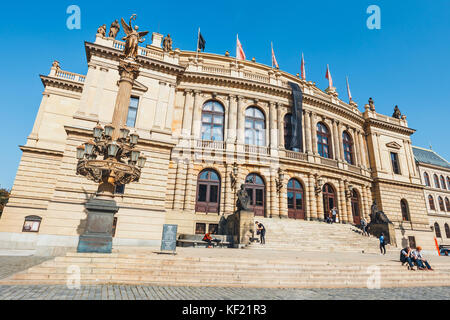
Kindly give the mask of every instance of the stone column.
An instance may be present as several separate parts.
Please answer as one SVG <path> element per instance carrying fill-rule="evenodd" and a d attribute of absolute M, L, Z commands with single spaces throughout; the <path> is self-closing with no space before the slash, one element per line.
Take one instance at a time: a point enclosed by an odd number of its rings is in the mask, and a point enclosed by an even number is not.
<path fill-rule="evenodd" d="M 361 216 L 363 217 L 368 221 L 367 203 L 367 193 L 366 186 L 362 185 L 361 188 Z"/>
<path fill-rule="evenodd" d="M 286 181 L 282 181 L 282 187 L 280 191 L 280 193 L 276 193 L 276 197 L 280 198 L 279 213 L 280 218 L 288 218 L 288 214 L 287 195 L 287 191 L 286 187 L 287 185 L 287 181 Z M 278 172 L 275 173 L 277 177 L 278 179 Z M 285 180 L 288 178 L 286 177 L 285 177 Z"/>
<path fill-rule="evenodd" d="M 202 111 L 201 100 L 201 93 L 199 90 L 195 90 L 194 93 L 194 102 L 193 119 L 191 129 L 191 133 L 194 139 L 200 139 L 201 125 L 201 117 Z"/>
<path fill-rule="evenodd" d="M 186 210 L 191 211 L 195 209 L 193 205 L 194 201 L 193 203 L 193 197 L 195 197 L 195 193 L 193 196 L 192 189 L 192 182 L 197 180 L 193 178 L 193 171 L 194 167 L 191 159 L 189 159 L 189 163 L 187 165 L 186 180 L 185 178 L 184 200 L 183 209 Z"/>
<path fill-rule="evenodd" d="M 234 95 L 229 95 L 228 99 L 229 103 L 228 118 L 228 127 L 227 142 L 229 143 L 233 143 L 236 141 L 237 135 L 236 128 L 237 130 L 237 112 L 238 114 L 237 105 L 237 97 Z"/>
<path fill-rule="evenodd" d="M 345 194 L 344 189 L 344 183 L 342 179 L 339 179 L 339 183 L 337 193 L 339 209 L 338 212 L 340 213 L 340 217 L 345 216 L 349 217 L 348 216 L 348 212 L 347 211 Z"/>
<path fill-rule="evenodd" d="M 314 177 L 312 174 L 308 173 L 308 175 L 307 192 L 308 198 L 307 196 L 308 202 L 307 211 L 306 215 L 308 220 L 315 220 L 317 219 L 317 215 L 316 198 L 314 192 Z"/>
<path fill-rule="evenodd" d="M 323 219 L 324 215 L 323 198 L 323 193 L 321 192 L 316 195 L 314 191 L 315 196 L 317 211 L 317 219 L 320 220 L 325 220 Z M 318 177 L 316 175 L 314 181 L 314 187 L 315 185 Z"/>
<path fill-rule="evenodd" d="M 269 145 L 271 149 L 277 149 L 278 147 L 278 141 L 277 136 L 278 134 L 277 129 L 278 131 L 278 126 L 277 119 L 278 119 L 275 102 L 270 101 L 272 102 L 269 102 L 269 121 L 270 139 L 270 143 Z"/>
<path fill-rule="evenodd" d="M 225 191 L 226 195 L 225 200 L 225 207 L 222 213 L 225 214 L 229 214 L 233 213 L 234 205 L 233 200 L 234 202 L 234 195 L 236 191 L 232 189 L 231 184 L 231 177 L 230 175 L 233 169 L 232 165 L 228 163 L 225 164 L 226 171 L 226 175 L 225 180 L 226 178 L 228 182 L 225 187 Z M 236 188 L 238 188 L 239 187 L 236 181 Z"/>
<path fill-rule="evenodd" d="M 362 164 L 363 168 L 367 169 L 369 167 L 369 163 L 367 153 L 367 144 L 364 132 L 359 132 L 361 144 L 362 160 Z"/>
<path fill-rule="evenodd" d="M 316 120 L 316 115 L 317 114 L 313 113 L 311 115 L 311 127 L 312 143 L 312 147 L 313 153 L 316 157 L 318 154 L 317 135 Z"/>
<path fill-rule="evenodd" d="M 331 128 L 333 140 L 333 149 L 334 159 L 339 161 L 341 160 L 340 155 L 340 147 L 338 133 L 337 126 L 337 122 L 336 120 L 332 120 L 332 128 Z"/>
<path fill-rule="evenodd" d="M 344 184 L 345 189 L 344 190 L 344 194 L 345 198 L 344 198 L 346 203 L 347 215 L 345 220 L 346 220 L 345 222 L 349 223 L 353 223 L 353 216 L 351 202 L 351 198 L 347 198 L 345 195 L 345 190 L 348 190 L 348 184 L 349 184 L 348 182 Z"/>
<path fill-rule="evenodd" d="M 358 140 L 358 153 L 360 161 L 360 164 L 358 164 L 362 167 L 366 167 L 364 165 L 363 151 L 363 147 L 361 139 L 361 134 L 359 130 L 357 130 L 356 133 Z"/>
<path fill-rule="evenodd" d="M 164 125 L 165 130 L 173 131 L 172 130 L 172 125 L 174 110 L 175 92 L 176 88 L 175 84 L 169 84 L 169 96 L 167 110 L 165 121 L 165 127 Z"/>
<path fill-rule="evenodd" d="M 112 123 L 115 129 L 112 136 L 112 140 L 116 140 L 119 136 L 120 128 L 126 124 L 128 114 L 128 110 L 130 102 L 131 93 L 133 84 L 139 73 L 139 69 L 140 65 L 137 63 L 123 60 L 119 60 L 119 75 L 120 73 L 119 87 L 117 95 L 113 114 Z"/>
<path fill-rule="evenodd" d="M 186 168 L 186 164 L 182 161 L 175 160 L 176 170 L 175 182 L 174 191 L 174 202 L 173 207 L 174 209 L 183 210 L 184 206 L 185 185 L 187 177 L 186 175 L 187 171 Z"/>
<path fill-rule="evenodd" d="M 337 124 L 338 137 L 339 145 L 339 152 L 341 161 L 346 162 L 345 159 L 344 153 L 343 140 L 343 135 L 342 124 L 343 123 L 339 122 Z"/>
<path fill-rule="evenodd" d="M 351 132 L 353 141 L 353 154 L 355 159 L 355 163 L 353 163 L 357 166 L 360 166 L 360 157 L 358 140 L 357 133 L 355 129 L 351 128 Z"/>
<path fill-rule="evenodd" d="M 238 144 L 244 144 L 245 142 L 245 118 L 244 101 L 244 97 L 242 96 L 238 96 L 238 100 L 237 121 L 237 138 Z"/>
<path fill-rule="evenodd" d="M 278 103 L 276 104 L 277 114 L 277 121 L 278 139 L 278 148 L 283 149 L 284 149 L 284 136 L 282 118 L 282 104 Z"/>
<path fill-rule="evenodd" d="M 185 137 L 190 137 L 191 133 L 192 112 L 193 106 L 193 91 L 189 89 L 185 89 L 185 99 L 183 115 L 182 124 L 182 136 Z"/>
<path fill-rule="evenodd" d="M 277 199 L 276 184 L 275 180 L 276 176 L 276 171 L 274 168 L 270 168 L 269 184 L 267 190 L 267 196 L 268 202 L 267 200 L 268 205 L 269 213 L 267 216 L 271 218 L 275 216 L 279 216 L 280 212 L 279 209 L 275 211 L 276 203 L 278 202 Z"/>
<path fill-rule="evenodd" d="M 310 117 L 311 113 L 309 111 L 305 111 L 305 125 L 304 129 L 305 135 L 306 153 L 309 154 L 307 155 L 312 154 L 312 149 L 311 130 L 311 121 Z"/>

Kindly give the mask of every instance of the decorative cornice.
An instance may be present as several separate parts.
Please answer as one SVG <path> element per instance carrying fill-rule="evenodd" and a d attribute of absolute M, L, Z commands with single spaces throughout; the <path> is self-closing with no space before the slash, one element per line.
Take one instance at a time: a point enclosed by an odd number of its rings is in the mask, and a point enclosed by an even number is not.
<path fill-rule="evenodd" d="M 403 134 L 410 136 L 417 130 L 406 127 L 389 123 L 380 120 L 369 118 L 370 119 L 366 119 L 365 125 L 366 129 L 367 129 L 372 126 L 378 128 L 384 129 L 397 132 Z"/>
<path fill-rule="evenodd" d="M 48 76 L 40 75 L 41 80 L 44 86 L 45 87 L 49 86 L 68 90 L 73 91 L 80 93 L 82 92 L 84 85 L 83 83 L 77 82 L 72 81 L 54 77 Z"/>
<path fill-rule="evenodd" d="M 47 149 L 34 147 L 24 146 L 19 146 L 19 147 L 23 152 L 27 152 L 36 153 L 42 154 L 42 153 L 56 156 L 60 156 L 62 157 L 64 153 L 63 151 Z"/>

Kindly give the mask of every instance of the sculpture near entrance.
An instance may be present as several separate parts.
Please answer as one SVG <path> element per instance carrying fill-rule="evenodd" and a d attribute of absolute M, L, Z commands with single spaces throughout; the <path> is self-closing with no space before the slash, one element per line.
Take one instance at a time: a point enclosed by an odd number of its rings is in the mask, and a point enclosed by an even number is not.
<path fill-rule="evenodd" d="M 373 235 L 379 237 L 384 232 L 386 242 L 392 245 L 396 245 L 396 240 L 394 227 L 392 223 L 387 216 L 383 211 L 378 210 L 378 207 L 375 200 L 371 206 L 370 221 L 367 227 L 368 232 Z"/>

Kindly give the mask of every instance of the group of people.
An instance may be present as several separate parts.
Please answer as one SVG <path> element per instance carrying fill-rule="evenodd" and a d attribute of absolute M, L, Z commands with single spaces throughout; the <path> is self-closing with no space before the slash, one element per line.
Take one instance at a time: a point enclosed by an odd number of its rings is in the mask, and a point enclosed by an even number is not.
<path fill-rule="evenodd" d="M 419 271 L 420 270 L 433 270 L 429 263 L 423 256 L 421 252 L 422 248 L 419 246 L 414 250 L 413 250 L 408 246 L 404 248 L 403 248 L 400 253 L 400 260 L 402 264 L 408 263 L 408 269 L 415 271 L 414 266 L 416 265 Z"/>
<path fill-rule="evenodd" d="M 265 244 L 265 236 L 266 230 L 263 224 L 257 221 L 255 221 L 256 229 L 256 235 L 260 235 L 260 244 Z M 211 234 L 215 234 L 216 230 L 211 231 L 213 232 L 207 232 L 202 239 L 203 241 L 207 242 L 207 247 L 210 248 L 213 246 L 212 242 L 216 242 L 216 245 L 222 241 L 220 239 L 212 238 Z"/>
<path fill-rule="evenodd" d="M 329 212 L 327 216 L 325 217 L 325 221 L 328 223 L 334 223 L 339 222 L 338 217 L 338 212 L 337 207 L 333 207 Z"/>

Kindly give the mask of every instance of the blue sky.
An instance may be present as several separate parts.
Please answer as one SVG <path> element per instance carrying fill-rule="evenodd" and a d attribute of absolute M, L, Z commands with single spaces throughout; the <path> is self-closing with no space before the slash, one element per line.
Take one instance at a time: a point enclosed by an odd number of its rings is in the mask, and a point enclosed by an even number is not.
<path fill-rule="evenodd" d="M 326 64 L 329 64 L 334 83 L 341 97 L 347 101 L 344 77 L 348 76 L 353 97 L 362 110 L 369 97 L 373 97 L 378 112 L 391 115 L 395 104 L 406 115 L 410 126 L 418 131 L 412 137 L 414 145 L 426 147 L 431 143 L 435 151 L 450 160 L 450 141 L 448 131 L 450 115 L 450 63 L 450 0 L 419 1 L 380 0 L 338 1 L 233 1 L 124 1 L 81 1 L 66 1 L 24 2 L 14 1 L 2 3 L 0 14 L 0 37 L 3 43 L 0 55 L 3 75 L 0 79 L 2 98 L 0 112 L 2 145 L 0 179 L 0 187 L 12 187 L 21 155 L 18 145 L 23 145 L 32 128 L 42 96 L 43 87 L 38 74 L 47 74 L 54 58 L 60 62 L 63 70 L 86 74 L 87 70 L 84 41 L 94 41 L 98 26 L 123 17 L 127 20 L 132 13 L 138 13 L 137 23 L 142 30 L 156 31 L 164 34 L 171 33 L 175 46 L 183 50 L 195 50 L 198 26 L 206 41 L 206 52 L 222 54 L 227 50 L 234 55 L 237 32 L 248 59 L 255 57 L 257 62 L 270 65 L 270 42 L 273 41 L 275 53 L 281 69 L 294 74 L 299 73 L 301 52 L 305 54 L 307 78 L 323 90 L 328 86 L 325 77 Z M 67 7 L 74 4 L 81 8 L 81 30 L 70 30 L 66 28 Z M 379 5 L 381 12 L 381 30 L 369 30 L 366 25 L 368 5 Z"/>

